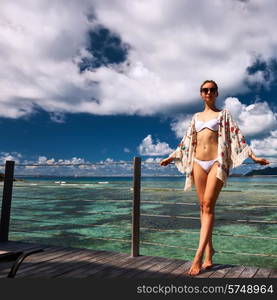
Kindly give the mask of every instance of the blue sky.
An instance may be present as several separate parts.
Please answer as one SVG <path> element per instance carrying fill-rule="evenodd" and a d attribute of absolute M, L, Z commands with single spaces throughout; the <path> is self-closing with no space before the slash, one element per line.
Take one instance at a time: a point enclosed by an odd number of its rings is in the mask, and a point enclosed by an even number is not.
<path fill-rule="evenodd" d="M 193 113 L 203 110 L 203 104 L 199 94 L 199 86 L 205 79 L 213 79 L 218 83 L 220 95 L 217 101 L 217 107 L 229 109 L 246 137 L 247 141 L 258 157 L 266 157 L 271 161 L 277 161 L 277 35 L 271 30 L 277 26 L 274 12 L 277 8 L 276 1 L 207 1 L 119 1 L 38 1 L 30 0 L 23 3 L 19 1 L 2 1 L 0 5 L 0 124 L 2 131 L 0 160 L 13 159 L 18 163 L 41 163 L 130 161 L 135 156 L 141 156 L 144 161 L 157 162 L 173 151 L 184 133 Z M 179 174 L 174 168 L 162 168 L 157 165 L 148 171 L 157 174 Z M 75 174 L 103 174 L 103 169 L 95 167 L 71 171 Z M 21 169 L 23 174 L 42 173 L 42 168 Z M 237 168 L 237 173 L 249 171 L 253 166 L 245 165 Z M 119 171 L 121 175 L 130 172 L 130 168 L 122 167 Z M 50 172 L 61 172 L 56 169 Z"/>

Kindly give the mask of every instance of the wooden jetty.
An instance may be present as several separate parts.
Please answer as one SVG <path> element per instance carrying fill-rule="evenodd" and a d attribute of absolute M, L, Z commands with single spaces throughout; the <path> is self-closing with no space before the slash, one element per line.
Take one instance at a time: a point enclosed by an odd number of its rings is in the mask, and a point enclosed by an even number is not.
<path fill-rule="evenodd" d="M 41 245 L 16 241 L 9 241 L 9 229 L 11 206 L 13 181 L 14 165 L 14 161 L 6 161 L 2 204 L 0 226 L 0 252 L 22 250 L 27 251 L 41 247 L 44 251 L 28 256 L 21 265 L 17 273 L 16 278 L 26 277 L 24 278 L 177 278 L 188 277 L 184 274 L 190 267 L 192 262 L 179 259 L 174 259 L 152 256 L 143 256 L 139 254 L 140 234 L 140 185 L 141 161 L 139 157 L 134 158 L 133 204 L 132 219 L 132 237 L 131 254 L 127 253 L 120 253 L 108 251 L 94 250 L 45 245 Z M 277 270 L 264 268 L 230 265 L 216 264 L 210 270 L 201 272 L 197 277 L 200 278 L 277 278 Z M 0 265 L 0 278 L 6 277 L 11 263 L 3 261 Z"/>
<path fill-rule="evenodd" d="M 191 261 L 152 256 L 140 256 L 134 257 L 127 253 L 119 253 L 110 251 L 90 250 L 86 249 L 70 248 L 58 246 L 40 245 L 30 243 L 14 242 L 0 242 L 0 247 L 1 251 L 29 250 L 36 248 L 44 248 L 43 252 L 34 254 L 26 258 L 20 267 L 15 278 L 93 278 L 97 279 L 126 278 L 156 278 L 163 279 L 186 278 L 185 273 L 191 265 Z M 277 270 L 254 267 L 216 264 L 209 271 L 205 271 L 194 277 L 201 278 L 277 278 Z M 0 264 L 0 278 L 6 277 L 10 268 L 10 263 L 6 262 Z"/>

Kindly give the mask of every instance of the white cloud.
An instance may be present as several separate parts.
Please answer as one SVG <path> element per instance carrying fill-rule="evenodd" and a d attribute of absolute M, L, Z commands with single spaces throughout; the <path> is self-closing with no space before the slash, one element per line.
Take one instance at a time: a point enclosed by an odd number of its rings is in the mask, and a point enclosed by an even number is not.
<path fill-rule="evenodd" d="M 22 157 L 22 154 L 17 152 L 10 152 L 12 153 L 6 152 L 0 152 L 0 162 L 3 164 L 5 164 L 6 161 L 14 161 L 15 163 L 19 163 Z"/>
<path fill-rule="evenodd" d="M 126 147 L 124 147 L 123 151 L 126 153 L 130 153 L 130 149 Z"/>
<path fill-rule="evenodd" d="M 57 159 L 57 160 L 54 158 L 49 159 L 45 156 L 39 156 L 37 162 L 34 162 L 34 164 L 45 165 L 53 165 L 70 164 L 74 165 L 75 164 L 84 164 L 85 162 L 86 161 L 82 158 L 78 158 L 74 157 L 71 159 Z M 27 164 L 30 162 L 24 162 Z"/>
<path fill-rule="evenodd" d="M 43 156 L 39 156 L 38 160 L 38 164 L 46 164 L 47 162 L 47 157 Z"/>
<path fill-rule="evenodd" d="M 263 139 L 255 139 L 251 140 L 251 144 L 250 145 L 257 156 L 276 156 L 275 160 L 277 161 L 277 130 L 273 130 L 275 131 L 271 131 L 269 136 Z"/>
<path fill-rule="evenodd" d="M 79 102 L 88 101 L 96 92 L 92 85 L 88 85 L 87 80 L 80 75 L 74 59 L 79 55 L 84 55 L 84 49 L 86 45 L 86 32 L 91 27 L 85 16 L 85 6 L 75 1 L 57 1 L 53 2 L 29 0 L 30 1 L 1 1 L 0 8 L 0 54 L 0 86 L 1 90 L 0 103 L 0 115 L 6 117 L 17 118 L 32 112 L 36 104 L 49 112 L 77 112 Z"/>
<path fill-rule="evenodd" d="M 37 106 L 51 113 L 54 121 L 63 121 L 54 113 L 83 112 L 100 115 L 129 114 L 151 115 L 158 112 L 165 112 L 172 106 L 197 104 L 200 83 L 207 78 L 215 79 L 218 83 L 223 97 L 235 90 L 239 92 L 247 91 L 246 82 L 268 85 L 261 71 L 248 76 L 246 70 L 258 57 L 267 62 L 276 57 L 277 35 L 272 34 L 272 28 L 276 28 L 276 16 L 277 2 L 273 0 L 264 2 L 256 0 L 248 1 L 213 0 L 209 1 L 157 0 L 142 0 L 124 1 L 120 0 L 66 1 L 29 0 L 23 1 L 0 1 L 0 116 L 14 118 L 32 114 Z M 118 66 L 101 67 L 94 72 L 79 73 L 78 63 L 84 57 L 93 56 L 86 51 L 87 41 L 87 32 L 99 23 L 115 32 L 131 47 L 128 54 L 128 62 Z M 90 13 L 94 13 L 98 19 L 96 23 L 88 22 L 86 15 Z M 100 100 L 93 102 L 92 97 Z"/>
<path fill-rule="evenodd" d="M 268 102 L 256 102 L 255 104 L 247 105 L 241 103 L 237 98 L 230 97 L 226 99 L 223 106 L 229 110 L 245 136 L 254 137 L 257 135 L 264 135 L 269 134 L 270 130 L 277 128 L 277 114 L 272 111 L 267 103 Z"/>
<path fill-rule="evenodd" d="M 166 142 L 160 142 L 158 141 L 155 145 L 153 142 L 152 137 L 150 134 L 146 136 L 138 147 L 138 152 L 139 150 L 140 155 L 149 156 L 159 156 L 168 154 L 173 151 Z"/>
<path fill-rule="evenodd" d="M 145 162 L 148 163 L 156 163 L 160 162 L 163 158 L 159 157 L 155 158 L 150 157 L 150 158 L 145 159 Z"/>
<path fill-rule="evenodd" d="M 93 162 L 87 161 L 83 158 L 74 157 L 70 159 L 56 158 L 48 158 L 45 156 L 40 156 L 35 160 L 31 160 L 23 159 L 22 154 L 14 152 L 10 153 L 0 152 L 0 161 L 5 162 L 5 160 L 14 160 L 16 168 L 15 169 L 15 175 L 41 175 L 64 176 L 100 176 L 121 175 L 132 174 L 132 168 L 133 164 L 122 161 L 119 165 L 111 158 L 107 158 L 104 160 L 97 162 Z M 3 172 L 4 168 L 0 167 L 1 172 Z M 18 164 L 23 164 L 23 166 L 19 166 Z"/>
<path fill-rule="evenodd" d="M 184 135 L 186 132 L 190 122 L 192 118 L 192 115 L 184 115 L 180 116 L 176 117 L 171 124 L 171 128 L 174 132 L 177 138 L 182 139 Z"/>
<path fill-rule="evenodd" d="M 114 159 L 110 158 L 106 158 L 105 161 L 101 161 L 101 162 L 106 163 L 110 163 L 114 162 Z"/>

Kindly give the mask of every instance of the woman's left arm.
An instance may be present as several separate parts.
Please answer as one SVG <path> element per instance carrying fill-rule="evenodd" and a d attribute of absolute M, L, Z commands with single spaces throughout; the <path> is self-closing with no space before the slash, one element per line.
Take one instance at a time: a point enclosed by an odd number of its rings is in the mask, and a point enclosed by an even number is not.
<path fill-rule="evenodd" d="M 270 163 L 267 159 L 263 158 L 260 158 L 256 157 L 254 153 L 252 151 L 250 154 L 249 152 L 249 157 L 256 163 L 263 165 L 271 164 Z"/>
<path fill-rule="evenodd" d="M 247 146 L 246 140 L 236 122 L 233 118 L 230 112 L 226 108 L 227 116 L 227 121 L 224 125 L 230 127 L 226 130 L 228 131 L 229 128 L 230 138 L 230 144 L 232 152 L 231 158 L 233 161 L 233 165 L 236 166 L 240 165 L 243 161 L 245 158 L 250 157 L 254 162 L 262 165 L 266 165 L 270 163 L 267 159 L 263 158 L 256 157 L 255 153 L 252 150 L 248 144 Z"/>

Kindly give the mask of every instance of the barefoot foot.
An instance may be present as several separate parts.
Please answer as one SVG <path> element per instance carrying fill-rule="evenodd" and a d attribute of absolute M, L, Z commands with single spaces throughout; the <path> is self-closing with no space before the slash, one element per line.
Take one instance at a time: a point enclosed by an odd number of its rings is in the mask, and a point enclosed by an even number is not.
<path fill-rule="evenodd" d="M 187 275 L 191 276 L 195 276 L 199 274 L 201 271 L 201 262 L 193 262 L 192 266 L 190 268 L 187 273 Z"/>
<path fill-rule="evenodd" d="M 201 267 L 201 269 L 206 270 L 212 268 L 213 265 L 212 258 L 216 251 L 213 248 L 210 254 L 209 252 L 209 255 L 206 255 L 205 260 Z"/>

